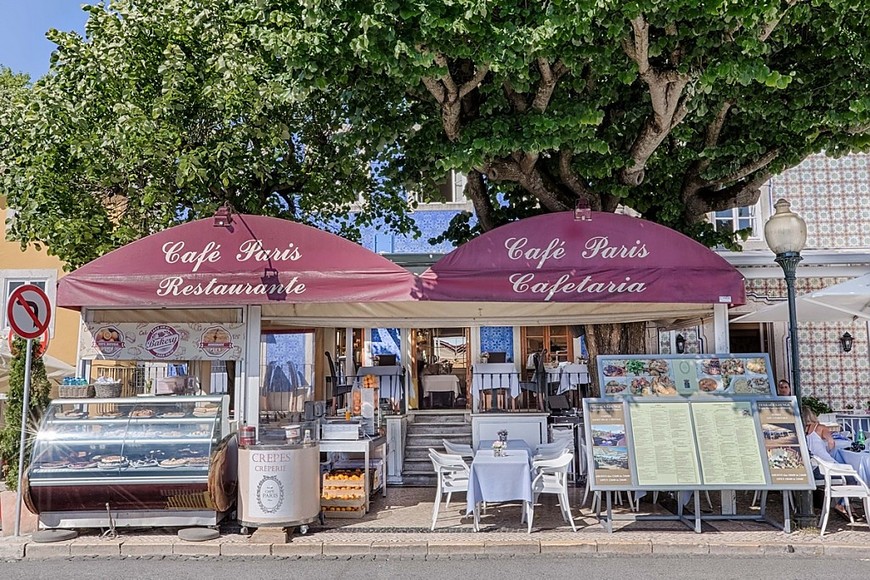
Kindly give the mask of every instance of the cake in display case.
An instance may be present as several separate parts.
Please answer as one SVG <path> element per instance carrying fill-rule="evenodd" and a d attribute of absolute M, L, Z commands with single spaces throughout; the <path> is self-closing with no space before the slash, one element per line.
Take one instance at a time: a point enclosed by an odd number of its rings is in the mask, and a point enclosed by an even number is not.
<path fill-rule="evenodd" d="M 58 399 L 49 404 L 34 443 L 24 496 L 31 510 L 39 514 L 42 526 L 52 528 L 79 527 L 216 525 L 234 502 L 236 481 L 236 441 L 229 435 L 228 396 L 163 396 L 124 398 Z"/>

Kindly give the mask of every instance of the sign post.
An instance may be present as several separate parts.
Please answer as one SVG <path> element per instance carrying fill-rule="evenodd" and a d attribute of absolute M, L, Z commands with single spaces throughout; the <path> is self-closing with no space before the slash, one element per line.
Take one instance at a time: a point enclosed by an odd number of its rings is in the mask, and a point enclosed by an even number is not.
<path fill-rule="evenodd" d="M 6 308 L 7 317 L 12 331 L 19 336 L 27 340 L 25 359 L 25 370 L 23 394 L 23 403 L 20 428 L 18 467 L 18 477 L 14 534 L 17 538 L 20 534 L 20 527 L 26 434 L 31 382 L 32 340 L 47 331 L 51 318 L 51 304 L 45 292 L 37 286 L 28 284 L 16 288 L 10 295 Z"/>

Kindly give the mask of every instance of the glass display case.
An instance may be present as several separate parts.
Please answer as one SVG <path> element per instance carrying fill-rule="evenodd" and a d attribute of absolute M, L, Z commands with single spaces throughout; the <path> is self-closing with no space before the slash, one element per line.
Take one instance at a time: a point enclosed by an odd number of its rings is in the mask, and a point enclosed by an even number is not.
<path fill-rule="evenodd" d="M 58 399 L 49 404 L 34 443 L 28 475 L 28 497 L 31 509 L 40 514 L 41 523 L 47 527 L 78 527 L 118 525 L 213 525 L 219 521 L 220 513 L 228 509 L 234 487 L 234 464 L 235 438 L 228 438 L 228 396 L 150 396 L 126 398 Z"/>

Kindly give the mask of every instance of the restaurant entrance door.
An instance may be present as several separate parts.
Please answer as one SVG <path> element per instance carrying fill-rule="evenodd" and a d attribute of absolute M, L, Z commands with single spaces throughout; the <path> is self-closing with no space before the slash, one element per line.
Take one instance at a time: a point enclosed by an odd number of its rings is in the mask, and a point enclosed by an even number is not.
<path fill-rule="evenodd" d="M 470 329 L 466 327 L 455 327 L 451 328 L 421 328 L 412 330 L 415 358 L 413 384 L 417 389 L 421 410 L 465 408 L 465 403 L 471 363 L 469 348 L 470 340 Z"/>

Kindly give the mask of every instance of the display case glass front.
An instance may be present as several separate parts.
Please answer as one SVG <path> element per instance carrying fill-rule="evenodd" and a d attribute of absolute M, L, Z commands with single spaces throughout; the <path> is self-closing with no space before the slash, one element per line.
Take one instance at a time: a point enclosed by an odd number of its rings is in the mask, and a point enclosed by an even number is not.
<path fill-rule="evenodd" d="M 50 404 L 34 443 L 29 473 L 30 486 L 84 483 L 123 479 L 133 482 L 168 480 L 203 481 L 207 479 L 212 452 L 224 436 L 226 429 L 226 402 L 223 396 L 184 397 L 178 396 L 92 399 L 58 399 Z"/>

